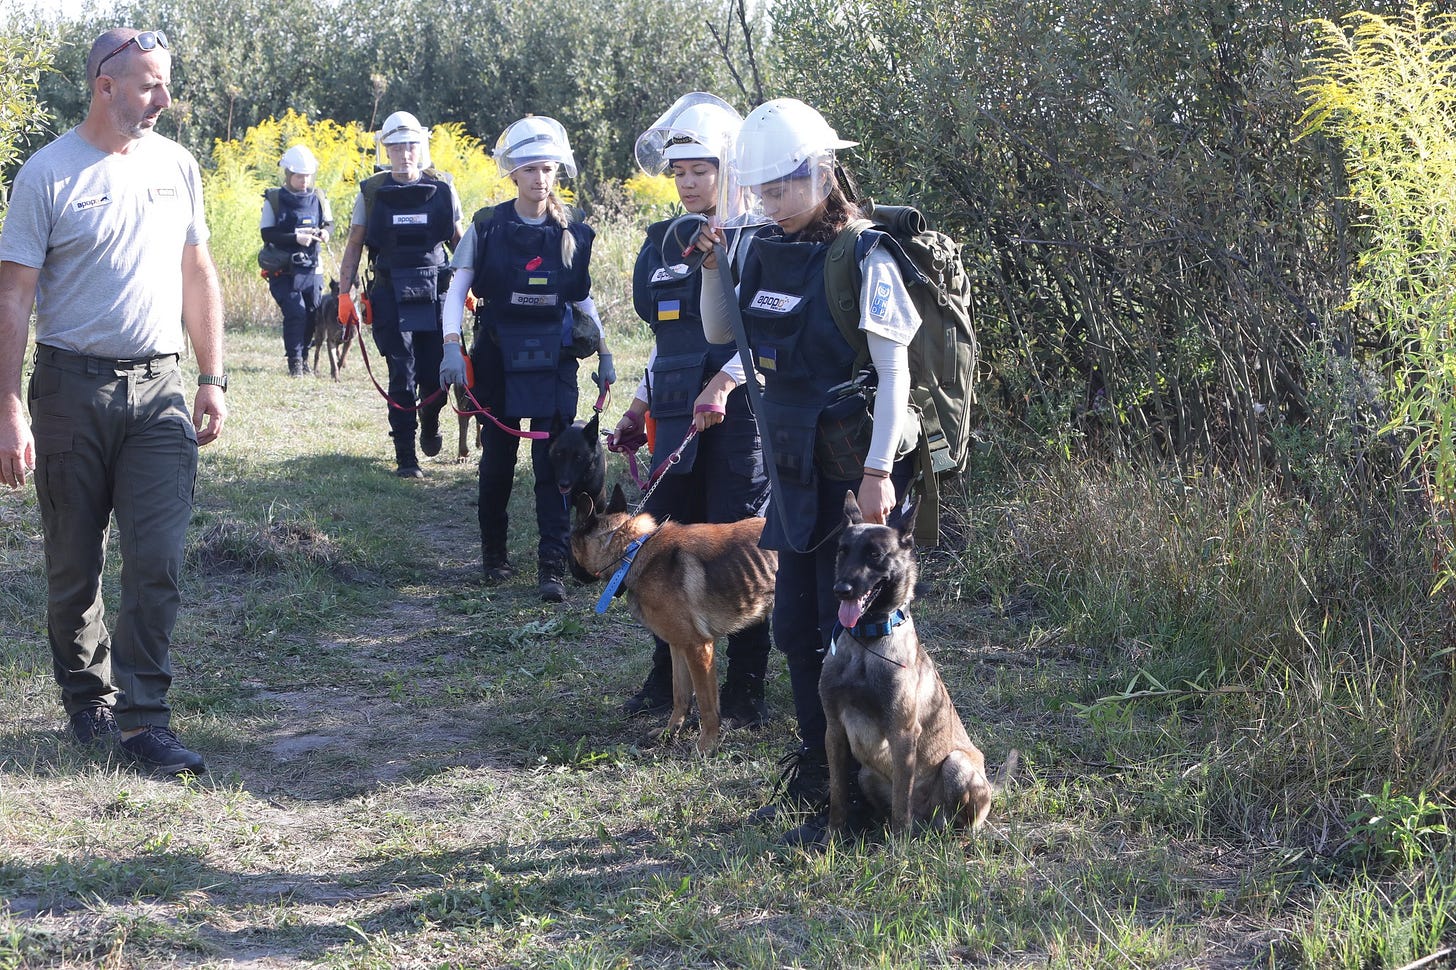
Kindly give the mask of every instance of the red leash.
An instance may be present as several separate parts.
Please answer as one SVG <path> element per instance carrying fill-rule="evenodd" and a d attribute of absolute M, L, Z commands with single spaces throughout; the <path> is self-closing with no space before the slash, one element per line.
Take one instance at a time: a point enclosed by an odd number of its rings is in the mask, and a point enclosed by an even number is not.
<path fill-rule="evenodd" d="M 401 411 L 418 412 L 439 397 L 444 394 L 444 389 L 440 389 L 414 406 L 404 406 L 393 400 L 385 389 L 380 384 L 373 373 L 367 348 L 360 329 L 358 342 L 365 367 L 371 381 L 378 392 L 386 401 L 390 407 Z M 348 326 L 358 327 L 357 316 Z"/>
<path fill-rule="evenodd" d="M 442 387 L 413 407 L 406 407 L 393 400 L 379 382 L 373 373 L 366 345 L 356 318 L 347 325 L 360 330 L 358 341 L 366 370 L 374 386 L 390 407 L 403 411 L 418 412 L 441 396 L 446 395 L 447 389 Z M 465 388 L 465 395 L 475 410 L 462 410 L 451 404 L 452 409 L 460 416 L 482 416 L 487 418 L 504 432 L 522 438 L 539 440 L 550 437 L 549 431 L 525 431 L 507 426 L 475 399 L 469 388 Z"/>
<path fill-rule="evenodd" d="M 526 431 L 511 427 L 503 423 L 491 412 L 477 401 L 469 387 L 464 387 L 464 393 L 468 401 L 474 406 L 474 410 L 464 410 L 451 405 L 452 409 L 460 416 L 482 416 L 489 419 L 498 428 L 508 434 L 525 439 L 540 440 L 551 437 L 549 431 Z"/>

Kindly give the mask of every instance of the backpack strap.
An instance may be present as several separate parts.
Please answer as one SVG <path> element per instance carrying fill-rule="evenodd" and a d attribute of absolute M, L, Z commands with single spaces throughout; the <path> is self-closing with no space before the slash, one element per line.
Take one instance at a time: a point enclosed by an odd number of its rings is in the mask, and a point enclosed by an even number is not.
<path fill-rule="evenodd" d="M 855 219 L 837 234 L 829 246 L 825 261 L 824 275 L 827 301 L 831 314 L 843 337 L 856 353 L 852 373 L 858 373 L 869 361 L 868 342 L 860 328 L 860 304 L 859 299 L 862 276 L 858 259 L 860 239 L 865 231 L 873 228 L 873 223 L 865 219 Z"/>
<path fill-rule="evenodd" d="M 281 218 L 281 211 L 280 188 L 274 187 L 265 190 L 263 194 L 270 206 L 275 220 L 275 226 Z"/>
<path fill-rule="evenodd" d="M 857 373 L 869 363 L 868 341 L 860 327 L 860 292 L 863 282 L 860 261 L 863 257 L 861 241 L 866 230 L 875 228 L 875 222 L 857 218 L 840 232 L 830 244 L 825 264 L 825 282 L 827 301 L 832 315 L 843 337 L 857 353 L 852 373 Z M 937 451 L 946 452 L 946 442 L 929 389 L 918 385 L 912 376 L 909 404 L 918 415 L 920 426 L 915 460 L 916 472 L 910 486 L 920 494 L 921 514 L 917 516 L 915 538 L 918 543 L 934 546 L 939 542 L 940 484 L 933 470 L 939 467 Z M 891 235 L 884 236 L 902 270 L 907 286 L 928 282 Z"/>

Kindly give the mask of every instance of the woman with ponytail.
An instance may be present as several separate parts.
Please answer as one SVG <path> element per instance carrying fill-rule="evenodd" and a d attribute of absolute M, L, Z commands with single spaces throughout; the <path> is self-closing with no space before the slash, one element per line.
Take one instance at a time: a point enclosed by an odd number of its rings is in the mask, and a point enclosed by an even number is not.
<path fill-rule="evenodd" d="M 494 158 L 516 186 L 517 199 L 478 211 L 454 254 L 452 279 L 444 309 L 444 354 L 440 370 L 441 385 L 468 384 L 461 334 L 467 294 L 476 299 L 474 337 L 470 352 L 474 396 L 498 421 L 483 422 L 478 509 L 484 578 L 493 585 L 515 575 L 507 553 L 508 506 L 519 448 L 521 423 L 551 435 L 531 441 L 537 528 L 538 593 L 545 602 L 563 602 L 570 516 L 555 482 L 549 459 L 550 442 L 576 415 L 578 359 L 596 353 L 599 359 L 594 379 L 603 390 L 616 379 L 612 357 L 590 295 L 589 267 L 594 233 L 561 200 L 554 189 L 561 174 L 574 178 L 577 168 L 565 131 L 557 121 L 530 115 L 507 128 L 495 145 Z"/>

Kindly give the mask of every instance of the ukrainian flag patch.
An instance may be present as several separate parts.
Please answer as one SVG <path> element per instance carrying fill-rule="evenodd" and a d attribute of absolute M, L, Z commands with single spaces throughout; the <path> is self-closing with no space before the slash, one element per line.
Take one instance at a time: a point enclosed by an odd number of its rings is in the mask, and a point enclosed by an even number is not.
<path fill-rule="evenodd" d="M 527 284 L 531 286 L 543 286 L 548 285 L 549 281 L 548 277 L 542 276 L 532 276 L 527 278 Z"/>
<path fill-rule="evenodd" d="M 659 321 L 668 321 L 680 319 L 680 300 L 663 300 L 658 302 L 658 311 L 657 315 Z"/>
<path fill-rule="evenodd" d="M 776 371 L 776 365 L 777 357 L 775 347 L 764 347 L 759 351 L 757 359 L 757 365 L 760 370 L 771 371 Z"/>

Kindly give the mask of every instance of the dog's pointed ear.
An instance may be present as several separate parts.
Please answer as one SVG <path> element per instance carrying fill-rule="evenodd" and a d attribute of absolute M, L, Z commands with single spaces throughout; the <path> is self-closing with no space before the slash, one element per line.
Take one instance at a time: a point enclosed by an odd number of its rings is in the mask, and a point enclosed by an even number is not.
<path fill-rule="evenodd" d="M 593 444 L 599 436 L 599 425 L 600 413 L 594 413 L 592 418 L 585 426 L 583 430 L 589 445 Z"/>
<path fill-rule="evenodd" d="M 847 490 L 843 508 L 844 515 L 846 520 L 849 525 L 858 525 L 864 522 L 861 510 L 857 502 L 855 494 L 853 490 Z"/>
<path fill-rule="evenodd" d="M 565 424 L 563 419 L 559 412 L 553 416 L 547 433 L 554 439 L 564 430 Z"/>
<path fill-rule="evenodd" d="M 886 524 L 898 531 L 902 543 L 913 544 L 915 524 L 920 503 L 918 496 L 908 499 L 906 503 L 892 511 Z"/>
<path fill-rule="evenodd" d="M 612 493 L 609 499 L 606 511 L 609 513 L 625 513 L 627 510 L 627 502 L 620 481 L 614 485 Z"/>

